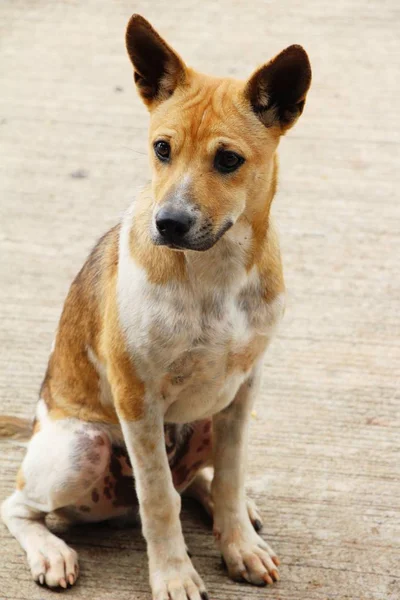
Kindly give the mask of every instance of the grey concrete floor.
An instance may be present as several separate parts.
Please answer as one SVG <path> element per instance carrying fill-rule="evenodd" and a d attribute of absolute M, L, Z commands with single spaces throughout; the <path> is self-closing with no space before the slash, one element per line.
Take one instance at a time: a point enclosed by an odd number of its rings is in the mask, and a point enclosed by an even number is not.
<path fill-rule="evenodd" d="M 285 320 L 266 360 L 263 389 L 252 424 L 248 489 L 260 506 L 266 522 L 264 534 L 282 557 L 281 582 L 272 588 L 258 589 L 230 582 L 222 569 L 208 524 L 194 504 L 184 504 L 183 521 L 187 542 L 213 599 L 328 600 L 397 600 L 400 596 L 400 425 L 398 380 L 400 368 L 400 294 L 399 121 L 400 5 L 396 0 L 227 1 L 200 1 L 2 0 L 0 7 L 0 409 L 5 414 L 31 416 L 56 325 L 68 286 L 94 242 L 119 216 L 148 176 L 146 152 L 147 115 L 133 89 L 131 68 L 124 50 L 124 28 L 132 11 L 148 17 L 192 66 L 211 73 L 247 77 L 256 66 L 290 43 L 302 43 L 309 52 L 315 77 L 304 117 L 281 144 L 281 180 L 274 208 L 281 235 L 289 300 Z M 80 553 L 82 573 L 78 586 L 66 594 L 74 600 L 149 599 L 145 546 L 138 530 L 115 530 L 102 525 L 65 530 L 64 537 Z M 30 579 L 23 553 L 4 527 L 0 526 L 0 599 L 47 600 L 55 593 L 39 588 Z M 10 493 L 24 447 L 7 440 L 0 443 L 0 497 Z"/>

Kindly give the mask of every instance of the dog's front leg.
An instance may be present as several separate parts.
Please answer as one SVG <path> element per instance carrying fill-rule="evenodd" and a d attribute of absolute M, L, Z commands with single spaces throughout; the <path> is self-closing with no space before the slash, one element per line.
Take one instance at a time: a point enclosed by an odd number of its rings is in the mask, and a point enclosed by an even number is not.
<path fill-rule="evenodd" d="M 275 553 L 268 545 L 254 530 L 247 511 L 244 483 L 245 475 L 249 420 L 255 394 L 258 387 L 259 368 L 257 368 L 250 378 L 242 384 L 233 402 L 225 409 L 213 417 L 214 437 L 214 464 L 215 472 L 212 487 L 212 493 L 214 504 L 214 533 L 230 576 L 234 579 L 244 579 L 256 585 L 264 585 L 279 579 L 277 567 L 279 563 Z"/>
<path fill-rule="evenodd" d="M 179 600 L 183 598 L 193 600 L 207 599 L 205 587 L 188 556 L 181 528 L 180 513 L 181 499 L 174 487 L 166 453 L 163 424 L 163 408 L 160 400 L 151 396 L 137 380 L 124 380 L 120 370 L 111 377 L 116 406 L 128 452 L 132 463 L 137 494 L 139 502 L 143 533 L 146 540 L 149 560 L 150 581 L 154 600 Z"/>

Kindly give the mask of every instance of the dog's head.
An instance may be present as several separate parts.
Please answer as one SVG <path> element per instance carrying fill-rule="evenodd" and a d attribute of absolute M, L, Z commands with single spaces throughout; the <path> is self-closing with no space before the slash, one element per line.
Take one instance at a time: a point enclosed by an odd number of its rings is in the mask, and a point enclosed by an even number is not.
<path fill-rule="evenodd" d="M 243 214 L 251 221 L 260 210 L 264 212 L 273 178 L 274 155 L 280 136 L 291 127 L 302 113 L 311 80 L 311 69 L 307 54 L 301 46 L 291 46 L 256 71 L 246 83 L 227 78 L 214 78 L 199 73 L 188 67 L 142 16 L 134 15 L 129 22 L 126 34 L 127 49 L 134 68 L 134 77 L 139 93 L 150 112 L 150 150 L 153 174 L 152 189 L 154 208 L 151 223 L 151 236 L 154 243 L 176 249 L 208 250 Z"/>

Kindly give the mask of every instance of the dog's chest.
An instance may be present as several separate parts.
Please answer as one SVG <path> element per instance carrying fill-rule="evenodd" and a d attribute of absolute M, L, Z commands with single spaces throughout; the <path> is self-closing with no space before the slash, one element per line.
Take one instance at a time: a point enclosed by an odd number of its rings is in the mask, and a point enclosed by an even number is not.
<path fill-rule="evenodd" d="M 130 350 L 134 356 L 138 371 L 150 393 L 159 398 L 165 403 L 167 421 L 188 422 L 207 417 L 224 408 L 233 398 L 239 386 L 249 374 L 254 364 L 261 356 L 271 336 L 273 326 L 280 310 L 270 309 L 263 300 L 254 276 L 242 281 L 240 285 L 234 285 L 223 288 L 177 284 L 158 286 L 149 284 L 141 274 L 136 273 L 135 285 L 131 285 L 129 295 L 124 288 L 119 295 L 120 315 Z"/>
<path fill-rule="evenodd" d="M 192 420 L 209 416 L 227 404 L 236 392 L 238 386 L 252 366 L 247 363 L 237 364 L 245 348 L 253 346 L 256 339 L 265 336 L 256 336 L 254 329 L 249 324 L 248 315 L 237 305 L 236 298 L 217 295 L 202 295 L 197 305 L 172 317 L 176 324 L 175 334 L 166 327 L 164 331 L 159 330 L 159 343 L 158 350 L 148 349 L 156 362 L 160 361 L 161 368 L 158 373 L 159 390 L 167 406 L 166 418 L 175 422 Z M 172 350 L 167 348 L 167 340 L 172 340 Z"/>

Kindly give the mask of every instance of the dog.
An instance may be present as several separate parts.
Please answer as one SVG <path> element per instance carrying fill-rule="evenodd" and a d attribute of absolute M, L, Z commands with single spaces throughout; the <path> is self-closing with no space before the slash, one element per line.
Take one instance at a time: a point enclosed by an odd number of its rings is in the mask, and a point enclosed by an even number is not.
<path fill-rule="evenodd" d="M 280 138 L 302 114 L 311 79 L 310 61 L 302 46 L 291 45 L 256 71 L 246 82 L 208 76 L 189 68 L 143 17 L 134 14 L 127 25 L 126 44 L 139 94 L 150 113 L 149 146 L 153 178 L 118 224 L 101 238 L 72 284 L 64 306 L 37 406 L 32 436 L 17 477 L 16 490 L 2 505 L 2 519 L 25 551 L 34 580 L 43 585 L 66 588 L 78 578 L 78 554 L 47 529 L 43 518 L 53 511 L 75 522 L 99 521 L 126 517 L 139 511 L 148 554 L 150 582 L 153 600 L 207 599 L 207 591 L 188 554 L 179 519 L 182 493 L 198 499 L 212 516 L 214 535 L 230 577 L 257 585 L 271 584 L 279 579 L 277 555 L 258 533 L 262 521 L 254 503 L 247 499 L 244 488 L 249 421 L 258 386 L 264 353 L 284 312 L 285 290 L 278 240 L 270 215 L 278 177 L 277 149 Z"/>

